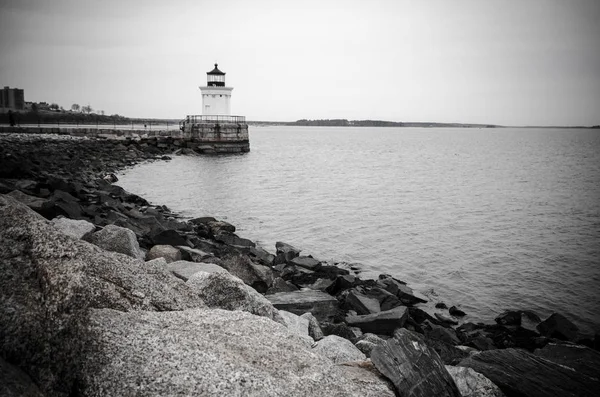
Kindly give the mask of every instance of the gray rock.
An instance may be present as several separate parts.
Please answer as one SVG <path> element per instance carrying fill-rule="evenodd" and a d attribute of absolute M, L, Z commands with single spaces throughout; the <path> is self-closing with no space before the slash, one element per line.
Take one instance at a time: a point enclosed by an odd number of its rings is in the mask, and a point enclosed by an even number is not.
<path fill-rule="evenodd" d="M 161 257 L 160 257 L 145 262 L 146 265 L 150 266 L 159 267 L 157 266 L 164 267 L 166 270 L 167 266 L 167 263 L 165 259 Z"/>
<path fill-rule="evenodd" d="M 182 259 L 181 253 L 179 249 L 169 245 L 155 245 L 150 249 L 146 255 L 146 259 L 147 261 L 161 257 L 164 258 L 167 263 L 178 261 Z"/>
<path fill-rule="evenodd" d="M 378 284 L 380 285 L 388 291 L 398 297 L 404 304 L 411 305 L 418 303 L 425 303 L 428 301 L 426 297 L 407 286 L 406 283 L 396 279 L 388 275 L 383 275 L 383 274 L 379 276 Z"/>
<path fill-rule="evenodd" d="M 600 377 L 600 352 L 581 345 L 573 345 L 550 343 L 543 348 L 534 350 L 535 355 L 565 366 L 572 368 L 576 371 L 591 377 Z"/>
<path fill-rule="evenodd" d="M 275 278 L 273 270 L 270 267 L 252 262 L 251 267 L 255 274 L 263 281 L 266 286 L 270 288 L 273 284 Z M 260 292 L 266 292 L 266 290 Z"/>
<path fill-rule="evenodd" d="M 482 351 L 491 350 L 497 349 L 492 339 L 488 337 L 483 335 L 479 335 L 469 341 L 468 345 L 477 349 L 478 350 Z"/>
<path fill-rule="evenodd" d="M 298 338 L 292 337 L 284 327 L 264 318 L 239 311 L 226 311 L 215 309 L 158 313 L 146 312 L 123 313 L 111 310 L 93 310 L 90 323 L 82 333 L 88 340 L 83 353 L 84 361 L 79 368 L 83 396 L 125 396 L 142 394 L 147 397 L 170 395 L 226 396 L 292 396 L 305 397 L 328 396 L 389 396 L 389 388 L 385 382 L 369 375 L 367 372 L 351 377 L 328 359 L 315 354 Z M 369 383 L 363 383 L 364 376 L 370 379 Z"/>
<path fill-rule="evenodd" d="M 332 287 L 332 286 L 335 282 L 335 280 L 331 280 L 326 278 L 318 278 L 314 283 L 307 286 L 308 288 L 325 292 L 329 290 L 328 289 Z"/>
<path fill-rule="evenodd" d="M 528 310 L 506 310 L 495 318 L 496 323 L 507 326 L 521 326 L 526 329 L 536 331 L 536 327 L 541 321 L 538 315 L 532 311 Z"/>
<path fill-rule="evenodd" d="M 433 339 L 429 337 L 425 337 L 425 343 L 432 349 L 436 351 L 442 360 L 446 365 L 456 365 L 460 363 L 463 359 L 469 356 L 469 353 L 463 350 L 459 349 L 453 345 L 438 339 Z"/>
<path fill-rule="evenodd" d="M 412 332 L 405 329 L 399 329 L 394 333 L 394 337 L 375 347 L 371 354 L 371 359 L 378 370 L 392 381 L 399 395 L 410 397 L 427 397 L 431 396 L 448 397 L 462 397 L 452 378 L 445 368 L 441 359 L 434 350 L 430 349 L 425 343 L 421 335 Z"/>
<path fill-rule="evenodd" d="M 1 358 L 0 359 L 0 396 L 7 397 L 44 397 L 44 395 L 35 384 L 28 375 L 18 368 L 8 363 Z"/>
<path fill-rule="evenodd" d="M 313 339 L 313 340 L 317 341 L 323 338 L 324 336 L 323 332 L 318 321 L 314 316 L 312 313 L 308 312 L 301 315 L 300 317 L 302 317 L 308 320 L 309 322 L 308 333 Z"/>
<path fill-rule="evenodd" d="M 210 222 L 214 222 L 218 221 L 213 217 L 207 216 L 205 217 L 201 217 L 190 219 L 189 222 L 195 225 L 202 224 L 206 224 Z"/>
<path fill-rule="evenodd" d="M 295 285 L 290 282 L 284 280 L 280 277 L 276 277 L 275 279 L 274 277 L 273 284 L 269 288 L 266 293 L 269 294 L 274 294 L 280 292 L 289 292 L 296 291 L 299 289 Z"/>
<path fill-rule="evenodd" d="M 357 341 L 360 336 L 362 336 L 362 331 L 355 327 L 349 327 L 345 322 L 335 323 L 323 322 L 319 324 L 325 336 L 330 335 L 336 335 L 344 338 L 349 340 L 354 343 Z M 361 333 L 356 332 L 357 330 Z"/>
<path fill-rule="evenodd" d="M 82 214 L 82 209 L 78 202 L 79 200 L 68 193 L 59 190 L 55 190 L 48 202 L 44 203 L 40 212 L 42 214 L 49 219 L 55 218 L 56 216 L 61 215 L 71 219 L 80 219 Z"/>
<path fill-rule="evenodd" d="M 446 369 L 453 379 L 463 397 L 505 397 L 501 390 L 492 382 L 484 376 L 476 372 L 472 368 L 450 366 L 447 364 Z"/>
<path fill-rule="evenodd" d="M 176 246 L 180 251 L 182 255 L 181 259 L 196 262 L 201 262 L 206 259 L 214 256 L 213 254 L 197 249 L 186 246 Z"/>
<path fill-rule="evenodd" d="M 158 245 L 163 245 L 180 246 L 189 245 L 184 235 L 181 234 L 175 230 L 167 229 L 160 232 L 152 236 L 152 240 L 153 244 Z"/>
<path fill-rule="evenodd" d="M 461 317 L 466 316 L 466 313 L 462 310 L 455 306 L 451 306 L 448 310 L 450 315 L 457 317 Z"/>
<path fill-rule="evenodd" d="M 276 242 L 276 255 L 275 264 L 282 263 L 287 263 L 294 258 L 298 256 L 301 251 L 290 245 L 286 243 L 280 242 Z"/>
<path fill-rule="evenodd" d="M 377 345 L 382 343 L 386 340 L 377 335 L 372 333 L 366 333 L 359 339 L 366 341 L 368 341 Z"/>
<path fill-rule="evenodd" d="M 322 355 L 330 359 L 336 364 L 353 361 L 361 361 L 366 359 L 365 353 L 363 353 L 347 339 L 334 335 L 330 335 L 317 342 L 313 349 L 317 353 Z"/>
<path fill-rule="evenodd" d="M 377 284 L 381 286 L 386 290 L 397 297 L 401 286 L 406 286 L 406 283 L 386 274 L 381 274 L 378 278 Z"/>
<path fill-rule="evenodd" d="M 83 220 L 75 220 L 62 217 L 59 217 L 52 219 L 51 223 L 59 230 L 63 233 L 77 239 L 83 239 L 87 236 L 91 235 L 95 230 L 95 226 L 91 223 L 87 221 Z"/>
<path fill-rule="evenodd" d="M 248 239 L 242 238 L 233 233 L 225 232 L 221 232 L 215 236 L 215 240 L 219 241 L 225 244 L 237 247 L 255 247 L 255 243 Z"/>
<path fill-rule="evenodd" d="M 355 345 L 361 352 L 365 354 L 366 357 L 370 358 L 372 350 L 377 346 L 376 344 L 366 340 L 358 340 Z"/>
<path fill-rule="evenodd" d="M 397 307 L 390 310 L 367 315 L 347 316 L 346 319 L 346 323 L 350 326 L 359 327 L 364 332 L 366 332 L 391 335 L 397 328 L 403 327 L 408 317 L 408 312 L 406 307 Z"/>
<path fill-rule="evenodd" d="M 397 296 L 403 303 L 408 304 L 427 303 L 428 301 L 426 297 L 418 292 L 414 291 L 406 285 L 399 284 L 399 290 Z"/>
<path fill-rule="evenodd" d="M 275 256 L 267 251 L 260 247 L 250 247 L 249 251 L 250 255 L 254 257 L 261 263 L 268 266 L 272 266 L 275 258 Z"/>
<path fill-rule="evenodd" d="M 283 324 L 287 327 L 289 331 L 301 337 L 305 340 L 311 345 L 314 341 L 309 335 L 309 320 L 305 318 L 289 312 L 283 310 L 279 310 L 279 314 L 283 320 Z"/>
<path fill-rule="evenodd" d="M 299 256 L 290 260 L 289 263 L 298 266 L 312 270 L 316 270 L 321 264 L 321 262 L 311 257 L 307 256 Z"/>
<path fill-rule="evenodd" d="M 454 325 L 458 325 L 458 321 L 457 321 L 451 317 L 446 315 L 442 313 L 435 312 L 434 314 L 437 320 L 438 320 L 443 323 L 448 324 Z"/>
<path fill-rule="evenodd" d="M 386 341 L 373 333 L 366 333 L 360 337 L 360 340 L 356 342 L 355 346 L 369 358 L 374 347 Z"/>
<path fill-rule="evenodd" d="M 352 382 L 360 384 L 364 391 L 365 395 L 369 395 L 375 391 L 370 388 L 375 387 L 379 393 L 378 397 L 395 397 L 394 388 L 392 384 L 377 370 L 370 360 L 366 360 L 364 361 L 358 361 L 341 363 L 338 367 L 342 371 L 344 376 Z M 380 384 L 383 379 L 387 385 L 387 389 L 383 389 Z"/>
<path fill-rule="evenodd" d="M 19 190 L 28 193 L 34 193 L 34 192 L 38 186 L 38 184 L 36 181 L 24 179 L 19 179 L 14 181 L 15 183 L 15 187 Z"/>
<path fill-rule="evenodd" d="M 349 327 L 350 330 L 354 333 L 356 338 L 358 338 L 362 337 L 364 333 L 363 332 L 359 327 Z"/>
<path fill-rule="evenodd" d="M 351 290 L 346 297 L 346 303 L 354 310 L 360 315 L 365 315 L 379 312 L 381 311 L 380 302 L 376 299 L 370 298 L 354 290 Z"/>
<path fill-rule="evenodd" d="M 584 374 L 569 368 L 536 356 L 524 350 L 509 348 L 485 351 L 467 358 L 460 362 L 459 366 L 468 367 L 485 376 L 498 386 L 507 397 L 518 396 L 538 397 L 557 396 L 567 397 L 596 396 L 600 387 L 600 381 L 596 378 L 591 378 Z"/>
<path fill-rule="evenodd" d="M 298 315 L 308 312 L 312 313 L 319 322 L 331 321 L 340 314 L 337 300 L 333 297 L 320 291 L 304 290 L 305 291 L 283 292 L 265 296 L 273 304 L 276 309 L 288 311 Z"/>
<path fill-rule="evenodd" d="M 7 194 L 9 196 L 22 203 L 30 208 L 35 211 L 38 212 L 42 211 L 44 205 L 49 200 L 41 198 L 25 194 L 18 190 L 14 190 Z"/>
<path fill-rule="evenodd" d="M 516 325 L 521 325 L 521 315 L 520 311 L 514 310 L 506 310 L 495 318 L 496 323 L 509 326 Z"/>
<path fill-rule="evenodd" d="M 451 328 L 447 328 L 439 325 L 434 324 L 427 320 L 424 322 L 427 326 L 426 330 L 426 334 L 428 338 L 436 339 L 452 345 L 456 345 L 460 344 L 460 341 L 456 334 L 455 330 Z"/>
<path fill-rule="evenodd" d="M 386 290 L 378 287 L 370 288 L 365 294 L 370 298 L 376 299 L 379 303 L 381 311 L 389 310 L 399 306 L 403 306 L 403 304 L 397 297 Z"/>
<path fill-rule="evenodd" d="M 521 327 L 525 329 L 530 331 L 537 332 L 537 326 L 541 321 L 540 317 L 534 312 L 529 310 L 521 310 Z"/>
<path fill-rule="evenodd" d="M 92 234 L 89 240 L 92 244 L 96 245 L 108 251 L 117 252 L 138 259 L 144 259 L 144 254 L 140 249 L 139 245 L 134 232 L 126 228 L 113 225 L 107 225 L 101 230 Z"/>
<path fill-rule="evenodd" d="M 65 396 L 73 385 L 76 369 L 79 365 L 81 338 L 75 326 L 85 319 L 90 308 L 111 308 L 123 311 L 134 310 L 181 310 L 186 308 L 205 307 L 201 299 L 182 282 L 171 275 L 163 266 L 148 264 L 123 255 L 101 249 L 84 241 L 73 239 L 58 231 L 50 223 L 27 207 L 7 196 L 0 195 L 0 333 L 1 337 L 0 356 L 15 358 L 11 362 L 25 371 L 44 392 L 50 395 Z"/>
<path fill-rule="evenodd" d="M 228 273 L 227 270 L 215 264 L 209 263 L 198 262 L 182 261 L 176 261 L 168 264 L 167 266 L 168 270 L 172 272 L 176 276 L 184 281 L 188 281 L 188 279 L 198 272 L 208 272 L 206 273 L 223 272 Z"/>
<path fill-rule="evenodd" d="M 569 341 L 575 341 L 578 336 L 578 329 L 576 325 L 559 313 L 553 313 L 550 317 L 537 325 L 537 329 L 541 335 Z"/>
<path fill-rule="evenodd" d="M 340 292 L 351 288 L 355 286 L 357 281 L 357 277 L 353 275 L 348 274 L 344 275 L 337 275 L 334 281 L 326 290 L 329 294 L 337 296 Z"/>
<path fill-rule="evenodd" d="M 469 356 L 480 353 L 478 352 L 480 351 L 472 347 L 463 345 L 458 345 L 454 347 L 466 353 L 467 353 Z"/>
<path fill-rule="evenodd" d="M 256 264 L 247 256 L 241 255 L 236 255 L 232 256 L 228 256 L 221 261 L 221 266 L 256 290 L 261 293 L 265 293 L 272 284 L 274 279 L 273 272 L 269 267 Z"/>
<path fill-rule="evenodd" d="M 212 308 L 218 308 L 228 310 L 238 310 L 245 311 L 260 316 L 266 317 L 275 321 L 282 323 L 282 319 L 278 312 L 267 299 L 250 287 L 243 283 L 243 281 L 225 271 L 218 271 L 210 273 L 201 271 L 191 276 L 187 282 L 191 289 L 199 295 L 206 305 Z"/>
<path fill-rule="evenodd" d="M 215 236 L 221 233 L 221 232 L 225 232 L 234 233 L 236 229 L 234 225 L 228 223 L 223 221 L 209 221 L 207 222 L 206 222 L 210 229 L 212 234 Z"/>

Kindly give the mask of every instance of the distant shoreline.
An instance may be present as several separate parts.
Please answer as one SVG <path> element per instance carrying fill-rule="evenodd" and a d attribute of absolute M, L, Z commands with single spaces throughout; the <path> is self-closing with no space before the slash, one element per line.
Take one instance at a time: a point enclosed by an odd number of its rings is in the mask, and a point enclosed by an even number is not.
<path fill-rule="evenodd" d="M 341 119 L 303 120 L 293 121 L 295 122 L 259 121 L 248 121 L 248 125 L 261 126 L 308 126 L 331 127 L 398 127 L 421 128 L 535 128 L 554 129 L 558 128 L 565 129 L 600 129 L 600 125 L 588 126 L 510 126 L 491 124 L 453 123 L 423 122 L 396 122 L 380 120 L 351 120 Z"/>
<path fill-rule="evenodd" d="M 600 129 L 600 125 L 586 126 L 510 126 L 494 124 L 466 123 L 422 122 L 400 122 L 381 120 L 358 120 L 336 119 L 301 119 L 294 121 L 247 121 L 248 125 L 257 126 L 307 126 L 330 127 L 398 127 L 421 128 L 519 128 L 554 129 L 558 128 L 565 129 Z M 66 111 L 38 111 L 20 112 L 13 112 L 16 124 L 57 124 L 61 123 L 105 124 L 166 124 L 171 123 L 176 124 L 184 118 L 136 118 L 117 115 L 103 115 L 92 113 L 86 113 Z M 10 124 L 8 113 L 0 113 L 0 124 Z"/>

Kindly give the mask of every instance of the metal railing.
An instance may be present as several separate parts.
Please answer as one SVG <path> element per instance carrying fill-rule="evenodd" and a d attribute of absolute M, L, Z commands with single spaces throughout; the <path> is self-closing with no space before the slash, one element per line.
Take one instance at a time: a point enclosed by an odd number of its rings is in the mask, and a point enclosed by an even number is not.
<path fill-rule="evenodd" d="M 195 124 L 200 123 L 245 123 L 245 116 L 216 115 L 188 115 L 183 121 L 187 123 L 191 123 Z"/>

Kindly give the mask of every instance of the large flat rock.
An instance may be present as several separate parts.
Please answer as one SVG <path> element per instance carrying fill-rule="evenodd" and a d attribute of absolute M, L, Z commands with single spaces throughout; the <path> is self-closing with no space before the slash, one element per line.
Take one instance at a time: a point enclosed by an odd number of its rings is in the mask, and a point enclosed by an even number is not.
<path fill-rule="evenodd" d="M 360 315 L 366 315 L 379 312 L 381 311 L 381 307 L 378 300 L 364 295 L 355 290 L 351 290 L 346 297 L 346 304 L 356 311 Z"/>
<path fill-rule="evenodd" d="M 572 368 L 578 372 L 585 374 L 591 377 L 600 377 L 600 352 L 581 345 L 575 345 L 550 343 L 543 348 L 534 350 L 535 355 L 565 366 Z"/>
<path fill-rule="evenodd" d="M 110 308 L 123 311 L 134 310 L 163 311 L 205 307 L 204 303 L 183 281 L 179 280 L 160 264 L 145 263 L 122 254 L 106 251 L 90 243 L 72 238 L 59 231 L 42 217 L 24 205 L 7 196 L 0 195 L 0 356 L 10 358 L 11 362 L 26 372 L 45 394 L 56 396 L 68 395 L 74 381 L 73 375 L 78 362 L 81 339 L 74 326 L 84 320 L 90 308 Z"/>
<path fill-rule="evenodd" d="M 306 268 L 312 270 L 316 270 L 320 265 L 320 261 L 308 256 L 299 256 L 294 258 L 288 263 L 298 266 Z"/>
<path fill-rule="evenodd" d="M 303 291 L 283 292 L 267 295 L 266 298 L 272 303 L 275 308 L 288 311 L 295 314 L 300 315 L 308 312 L 312 313 L 319 322 L 330 321 L 340 314 L 337 299 L 326 293 L 320 291 L 308 290 Z"/>
<path fill-rule="evenodd" d="M 506 349 L 485 351 L 461 361 L 459 366 L 469 367 L 488 378 L 500 388 L 507 397 L 519 396 L 538 397 L 554 396 L 559 397 L 590 397 L 597 396 L 600 389 L 600 381 L 596 378 L 591 378 L 582 373 L 532 354 L 524 350 L 510 348 Z"/>
<path fill-rule="evenodd" d="M 359 327 L 364 333 L 386 334 L 390 335 L 398 328 L 403 327 L 408 317 L 408 311 L 406 307 L 397 307 L 390 310 L 380 312 L 366 315 L 348 316 L 346 318 L 346 323 L 352 327 Z"/>
<path fill-rule="evenodd" d="M 385 381 L 359 369 L 351 376 L 328 359 L 312 352 L 299 338 L 289 333 L 285 327 L 265 318 L 238 311 L 194 309 L 176 312 L 134 312 L 124 313 L 112 310 L 95 310 L 91 313 L 89 325 L 80 332 L 86 337 L 83 363 L 78 369 L 82 387 L 78 391 L 80 396 L 125 396 L 142 395 L 146 397 L 163 396 L 296 396 L 300 397 L 333 396 L 393 396 Z"/>

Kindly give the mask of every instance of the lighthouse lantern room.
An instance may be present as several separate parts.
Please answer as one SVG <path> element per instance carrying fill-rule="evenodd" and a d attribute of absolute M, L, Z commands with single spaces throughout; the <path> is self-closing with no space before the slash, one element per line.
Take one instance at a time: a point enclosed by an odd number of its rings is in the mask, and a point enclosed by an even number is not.
<path fill-rule="evenodd" d="M 215 62 L 214 69 L 207 73 L 207 86 L 203 86 L 199 87 L 202 94 L 202 116 L 229 116 L 231 113 L 230 106 L 232 87 L 225 87 L 225 73 L 218 69 L 218 65 Z"/>

